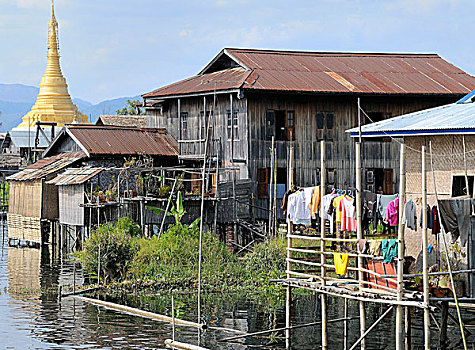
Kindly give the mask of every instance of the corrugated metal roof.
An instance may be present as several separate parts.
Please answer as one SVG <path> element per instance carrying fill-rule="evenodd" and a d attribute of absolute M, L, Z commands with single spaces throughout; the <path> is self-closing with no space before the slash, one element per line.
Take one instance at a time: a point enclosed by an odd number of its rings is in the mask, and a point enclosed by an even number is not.
<path fill-rule="evenodd" d="M 216 90 L 223 90 L 236 89 L 241 87 L 251 73 L 250 71 L 242 68 L 234 68 L 230 69 L 203 75 L 198 75 L 169 85 L 158 89 L 143 95 L 144 98 L 159 96 L 208 92 L 213 92 L 216 84 Z"/>
<path fill-rule="evenodd" d="M 218 81 L 216 90 L 226 90 L 232 88 L 241 88 L 251 90 L 291 91 L 315 93 L 360 93 L 383 94 L 464 94 L 475 88 L 475 78 L 446 61 L 436 54 L 396 54 L 374 53 L 337 53 L 235 49 L 225 49 L 209 63 L 198 75 L 153 91 L 142 96 L 149 98 L 213 91 L 214 87 L 201 83 L 208 81 Z M 225 69 L 226 65 L 222 62 L 226 57 L 241 67 Z M 229 84 L 219 83 L 220 80 L 234 82 Z"/>
<path fill-rule="evenodd" d="M 420 135 L 439 134 L 475 134 L 475 103 L 454 103 L 446 105 L 407 114 L 366 125 L 362 127 L 362 136 L 367 137 L 379 137 L 387 135 L 394 136 Z M 347 131 L 354 137 L 358 136 L 358 128 L 353 128 Z"/>
<path fill-rule="evenodd" d="M 129 128 L 125 127 L 111 126 L 83 125 L 71 125 L 67 127 L 67 132 L 73 136 L 82 147 L 90 155 L 135 155 L 170 156 L 178 156 L 178 145 L 175 139 L 163 129 Z"/>
<path fill-rule="evenodd" d="M 12 181 L 29 181 L 38 180 L 48 176 L 49 175 L 53 175 L 64 168 L 69 166 L 75 162 L 87 156 L 81 152 L 76 152 L 74 153 L 64 153 L 60 154 L 50 157 L 42 159 L 30 165 L 23 170 L 8 177 L 7 180 Z"/>
<path fill-rule="evenodd" d="M 82 184 L 104 170 L 104 168 L 96 167 L 88 167 L 84 168 L 72 168 L 66 169 L 66 171 L 60 174 L 53 179 L 47 182 L 49 184 L 53 184 L 58 186 L 65 185 L 78 185 Z"/>

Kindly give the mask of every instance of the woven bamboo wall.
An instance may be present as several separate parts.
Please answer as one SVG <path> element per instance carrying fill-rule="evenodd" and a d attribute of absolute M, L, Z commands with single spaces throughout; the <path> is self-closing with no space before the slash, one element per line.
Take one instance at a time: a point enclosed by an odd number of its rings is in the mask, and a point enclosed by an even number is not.
<path fill-rule="evenodd" d="M 75 225 L 80 226 L 84 226 L 84 215 L 85 209 L 79 205 L 84 204 L 84 185 L 73 185 L 71 186 L 59 186 L 59 220 L 61 224 Z"/>
<path fill-rule="evenodd" d="M 410 137 L 405 138 L 406 148 L 406 200 L 412 195 L 414 201 L 422 197 L 421 188 L 421 147 L 425 144 L 427 151 L 426 159 L 428 204 L 432 207 L 436 203 L 435 196 L 435 188 L 431 168 L 429 143 L 430 141 L 432 146 L 435 183 L 439 199 L 451 198 L 452 182 L 453 175 L 464 175 L 463 143 L 461 135 L 442 135 L 440 136 Z M 421 251 L 422 244 L 421 235 L 421 230 L 418 224 L 418 232 L 407 229 L 405 233 L 406 255 L 417 257 Z M 473 151 L 466 154 L 467 170 L 468 175 L 475 175 L 475 135 L 465 135 L 466 151 Z M 436 236 L 432 235 L 429 229 L 429 244 L 436 244 Z M 417 207 L 417 215 L 419 221 L 422 206 L 420 203 Z M 451 243 L 451 236 L 447 235 L 447 242 Z"/>
<path fill-rule="evenodd" d="M 10 192 L 9 213 L 29 217 L 41 218 L 42 190 L 42 184 L 41 179 L 37 181 L 25 182 L 10 182 Z"/>

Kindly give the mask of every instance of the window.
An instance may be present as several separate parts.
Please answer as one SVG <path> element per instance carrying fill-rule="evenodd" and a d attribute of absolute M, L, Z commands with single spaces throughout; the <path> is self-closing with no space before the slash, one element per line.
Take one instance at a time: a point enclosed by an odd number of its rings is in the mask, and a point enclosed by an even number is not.
<path fill-rule="evenodd" d="M 453 175 L 452 180 L 452 189 L 451 193 L 452 197 L 465 196 L 467 195 L 467 188 L 465 175 Z M 469 192 L 470 197 L 473 197 L 474 179 L 474 175 L 468 175 L 467 178 L 468 178 L 468 182 Z"/>
<path fill-rule="evenodd" d="M 234 139 L 235 140 L 239 140 L 239 135 L 238 130 L 239 132 L 238 121 L 238 112 L 235 110 L 233 110 L 233 118 L 231 118 L 231 111 L 227 109 L 227 134 L 228 140 Z M 234 135 L 233 132 L 233 127 L 234 129 Z"/>
<path fill-rule="evenodd" d="M 295 140 L 295 111 L 277 110 L 267 110 L 265 120 L 265 135 L 267 140 L 271 140 L 273 135 L 276 141 L 286 141 Z"/>
<path fill-rule="evenodd" d="M 317 112 L 315 116 L 316 120 L 317 134 L 317 140 L 323 140 L 332 141 L 333 137 L 334 121 L 334 112 Z"/>
<path fill-rule="evenodd" d="M 181 138 L 187 138 L 188 134 L 188 112 L 182 112 L 180 116 L 181 122 Z"/>

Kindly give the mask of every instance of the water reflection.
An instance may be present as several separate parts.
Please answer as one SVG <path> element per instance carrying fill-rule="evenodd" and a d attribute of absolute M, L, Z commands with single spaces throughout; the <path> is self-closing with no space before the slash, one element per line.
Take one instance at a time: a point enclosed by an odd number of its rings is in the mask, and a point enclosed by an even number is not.
<path fill-rule="evenodd" d="M 74 298 L 64 298 L 58 303 L 56 292 L 59 284 L 72 285 L 72 263 L 49 246 L 42 250 L 14 248 L 8 248 L 4 236 L 1 254 L 0 267 L 0 326 L 1 348 L 9 349 L 163 349 L 164 340 L 171 337 L 171 326 L 161 323 L 108 310 L 88 304 Z M 208 324 L 250 332 L 285 327 L 285 309 L 282 300 L 250 300 L 245 296 L 204 295 L 203 314 Z M 212 349 L 226 349 L 245 350 L 257 348 L 270 350 L 285 349 L 285 343 L 282 332 L 268 337 L 243 338 L 224 343 L 217 340 L 234 335 L 232 333 L 210 329 L 201 334 L 200 345 Z M 98 296 L 162 314 L 170 314 L 170 299 L 168 295 L 145 296 L 130 294 L 109 296 Z M 319 321 L 321 309 L 318 297 L 311 294 L 301 295 L 295 294 L 291 317 L 292 325 Z M 394 349 L 394 312 L 389 317 L 379 324 L 368 338 L 367 349 Z M 322 331 L 318 325 L 292 331 L 291 349 L 320 349 Z M 175 298 L 179 318 L 196 320 L 196 294 L 179 294 Z M 343 349 L 343 323 L 335 323 L 328 326 L 329 349 Z M 344 314 L 343 300 L 339 298 L 328 298 L 329 319 L 343 318 Z M 420 326 L 413 329 L 413 348 L 422 347 L 422 313 L 413 312 L 413 322 Z M 177 340 L 197 344 L 197 330 L 177 326 Z M 367 325 L 372 324 L 388 307 L 369 303 Z M 359 336 L 359 320 L 350 320 L 348 324 L 349 333 L 348 344 L 353 344 Z M 358 303 L 349 301 L 349 316 L 358 316 Z M 460 336 L 457 327 L 450 327 L 449 338 L 457 340 Z M 81 284 L 84 279 L 81 270 L 77 269 L 77 285 Z M 432 336 L 435 348 L 439 333 L 434 328 Z M 474 338 L 469 337 L 470 349 Z M 465 313 L 466 319 L 472 318 Z"/>

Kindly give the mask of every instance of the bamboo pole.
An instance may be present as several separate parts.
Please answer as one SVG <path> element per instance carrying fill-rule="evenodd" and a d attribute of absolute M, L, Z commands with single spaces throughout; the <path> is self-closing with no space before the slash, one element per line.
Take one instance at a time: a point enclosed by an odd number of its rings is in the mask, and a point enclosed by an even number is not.
<path fill-rule="evenodd" d="M 412 324 L 411 313 L 411 307 L 405 307 L 405 350 L 411 350 L 412 348 L 412 332 L 411 328 Z"/>
<path fill-rule="evenodd" d="M 351 350 L 355 349 L 357 345 L 365 339 L 365 338 L 378 323 L 383 320 L 388 313 L 393 309 L 393 306 L 392 306 L 388 308 L 385 313 L 378 318 L 368 329 L 352 346 L 350 349 Z"/>
<path fill-rule="evenodd" d="M 210 349 L 190 344 L 184 343 L 175 341 L 170 339 L 166 339 L 165 341 L 165 345 L 169 348 L 173 349 L 186 350 L 208 350 Z"/>
<path fill-rule="evenodd" d="M 424 309 L 424 347 L 426 350 L 430 350 L 430 322 L 429 299 L 429 286 L 428 265 L 427 246 L 428 248 L 427 227 L 428 226 L 427 219 L 427 186 L 426 182 L 427 178 L 426 173 L 426 147 L 422 145 L 422 151 L 421 158 L 422 163 L 421 174 L 422 180 L 421 184 L 422 188 L 422 205 L 423 209 L 422 226 L 422 240 L 423 262 L 423 286 L 424 302 L 426 303 L 426 307 Z"/>
<path fill-rule="evenodd" d="M 292 293 L 291 286 L 287 284 L 286 291 L 286 330 L 285 334 L 286 344 L 286 348 L 290 348 L 291 336 L 290 328 L 291 326 L 290 314 L 291 308 L 291 301 Z M 289 153 L 288 176 L 287 180 L 288 186 L 288 190 L 292 189 L 293 181 L 293 148 L 292 144 L 289 148 Z M 292 238 L 290 237 L 292 232 L 292 223 L 287 219 L 287 247 L 292 249 Z M 291 250 L 287 250 L 287 278 L 291 278 L 292 276 L 290 273 L 292 269 L 292 263 L 290 261 L 293 255 Z"/>
<path fill-rule="evenodd" d="M 401 144 L 400 153 L 400 175 L 399 182 L 400 180 L 399 193 L 399 215 L 398 238 L 398 250 L 397 273 L 397 300 L 402 302 L 403 296 L 403 276 L 404 242 L 404 226 L 402 222 L 402 217 L 404 208 L 405 192 L 405 144 Z M 396 350 L 402 350 L 404 343 L 403 312 L 403 306 L 399 304 L 396 308 Z"/>
<path fill-rule="evenodd" d="M 158 235 L 158 239 L 160 239 L 161 235 L 162 234 L 164 225 L 168 211 L 171 201 L 174 191 L 177 181 L 177 180 L 176 176 L 167 202 L 167 204 L 161 224 L 160 229 Z"/>
<path fill-rule="evenodd" d="M 173 323 L 173 318 L 168 316 L 154 313 L 118 304 L 100 300 L 86 297 L 80 296 L 75 295 L 74 297 L 86 302 L 87 302 L 110 309 L 137 316 L 145 318 L 152 319 L 169 323 Z M 191 327 L 201 329 L 206 329 L 206 325 L 192 322 L 175 318 L 175 324 L 181 326 Z"/>
<path fill-rule="evenodd" d="M 320 259 L 321 269 L 322 285 L 325 285 L 326 270 L 325 267 L 325 248 L 326 244 L 325 237 L 325 222 L 323 210 L 323 201 L 321 201 L 321 206 L 320 210 L 321 216 L 321 232 L 320 251 L 321 249 Z M 321 302 L 322 324 L 321 328 L 322 336 L 322 349 L 325 350 L 328 348 L 327 331 L 327 314 L 326 295 L 321 293 Z M 326 178 L 325 149 L 325 142 L 326 141 L 322 140 L 320 149 L 321 155 L 321 189 L 321 197 L 325 196 Z"/>
<path fill-rule="evenodd" d="M 273 156 L 274 166 L 274 189 L 273 212 L 274 224 L 273 222 L 274 228 L 274 237 L 277 237 L 277 154 L 275 146 L 274 147 L 274 152 L 273 150 L 274 158 Z"/>

